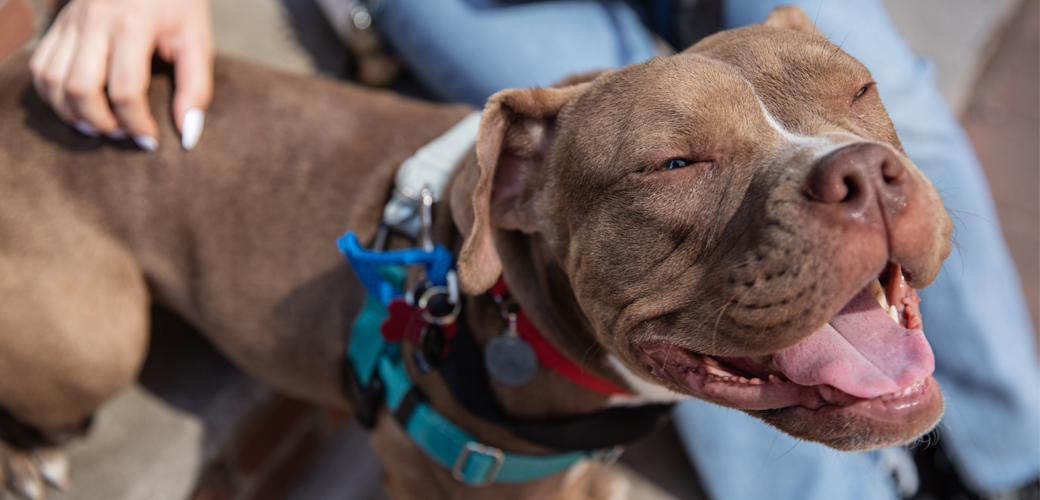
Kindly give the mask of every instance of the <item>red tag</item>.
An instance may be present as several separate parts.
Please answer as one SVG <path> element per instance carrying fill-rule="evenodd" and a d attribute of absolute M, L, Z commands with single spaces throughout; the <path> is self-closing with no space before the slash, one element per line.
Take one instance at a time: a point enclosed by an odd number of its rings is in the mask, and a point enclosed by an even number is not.
<path fill-rule="evenodd" d="M 380 335 L 388 342 L 398 342 L 405 340 L 418 345 L 422 329 L 426 325 L 426 321 L 422 318 L 422 310 L 411 306 L 401 296 L 391 300 L 387 307 L 388 316 L 380 326 Z"/>

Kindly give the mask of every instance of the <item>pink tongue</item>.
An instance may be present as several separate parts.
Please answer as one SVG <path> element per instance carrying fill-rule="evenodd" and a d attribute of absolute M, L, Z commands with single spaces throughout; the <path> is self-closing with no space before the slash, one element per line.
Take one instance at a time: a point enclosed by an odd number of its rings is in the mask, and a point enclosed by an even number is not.
<path fill-rule="evenodd" d="M 874 296 L 868 289 L 864 289 L 825 326 L 793 347 L 774 353 L 774 359 L 781 370 L 791 381 L 804 386 L 827 384 L 856 397 L 871 398 L 900 391 L 931 374 L 934 368 L 933 354 L 922 330 L 909 330 L 901 327 L 881 308 Z"/>

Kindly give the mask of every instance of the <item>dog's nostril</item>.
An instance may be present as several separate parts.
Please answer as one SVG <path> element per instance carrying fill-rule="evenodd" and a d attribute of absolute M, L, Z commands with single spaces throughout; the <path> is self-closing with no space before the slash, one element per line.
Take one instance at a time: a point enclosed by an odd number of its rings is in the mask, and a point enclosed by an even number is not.
<path fill-rule="evenodd" d="M 812 201 L 828 204 L 843 204 L 853 202 L 868 189 L 867 181 L 855 162 L 850 162 L 843 158 L 839 158 L 835 160 L 826 159 L 819 164 L 811 175 L 806 191 L 807 198 Z"/>
<path fill-rule="evenodd" d="M 902 162 L 901 162 L 896 159 L 887 159 L 882 166 L 882 176 L 885 183 L 889 185 L 897 185 L 902 183 L 906 169 Z"/>
<path fill-rule="evenodd" d="M 859 194 L 859 190 L 856 185 L 855 180 L 847 176 L 843 181 L 845 188 L 845 196 L 839 201 L 842 203 L 846 203 L 852 200 Z"/>

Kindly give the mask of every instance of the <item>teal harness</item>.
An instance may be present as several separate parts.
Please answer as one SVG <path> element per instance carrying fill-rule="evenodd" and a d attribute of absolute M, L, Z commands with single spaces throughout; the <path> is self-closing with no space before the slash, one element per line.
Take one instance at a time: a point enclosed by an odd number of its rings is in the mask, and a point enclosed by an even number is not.
<path fill-rule="evenodd" d="M 430 286 L 449 286 L 454 277 L 454 264 L 451 252 L 439 245 L 393 251 L 373 251 L 362 248 L 353 232 L 349 232 L 337 240 L 337 244 L 368 291 L 364 309 L 357 319 L 348 345 L 344 376 L 359 419 L 370 428 L 374 423 L 380 406 L 383 402 L 415 443 L 432 459 L 451 471 L 457 480 L 471 486 L 481 486 L 497 483 L 517 483 L 531 481 L 562 472 L 580 460 L 595 459 L 608 460 L 616 455 L 615 448 L 547 455 L 535 455 L 511 453 L 482 443 L 432 408 L 414 385 L 407 373 L 399 342 L 387 342 L 380 334 L 380 326 L 387 317 L 387 307 L 391 300 L 404 296 L 404 279 L 407 266 L 423 265 Z"/>

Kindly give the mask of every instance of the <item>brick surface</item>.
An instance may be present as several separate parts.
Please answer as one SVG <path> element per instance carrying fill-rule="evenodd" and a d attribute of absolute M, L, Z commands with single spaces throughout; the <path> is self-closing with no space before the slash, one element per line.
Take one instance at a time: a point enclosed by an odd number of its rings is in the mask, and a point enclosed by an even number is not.
<path fill-rule="evenodd" d="M 313 413 L 314 408 L 306 403 L 284 397 L 278 397 L 274 403 L 272 408 L 259 417 L 250 430 L 245 432 L 235 452 L 235 462 L 241 475 L 248 476 L 258 471 L 271 457 L 293 431 L 302 423 L 307 416 Z"/>
<path fill-rule="evenodd" d="M 321 433 L 317 429 L 313 429 L 303 435 L 295 445 L 280 457 L 276 457 L 277 462 L 267 471 L 263 480 L 247 498 L 251 500 L 282 500 L 309 467 L 318 455 L 322 441 Z"/>
<path fill-rule="evenodd" d="M 1025 0 L 1003 29 L 996 31 L 992 58 L 985 64 L 962 121 L 976 149 L 989 181 L 1006 241 L 1019 272 L 1023 291 L 1029 305 L 1034 327 L 1040 326 L 1040 142 L 1040 13 L 1040 0 Z"/>

